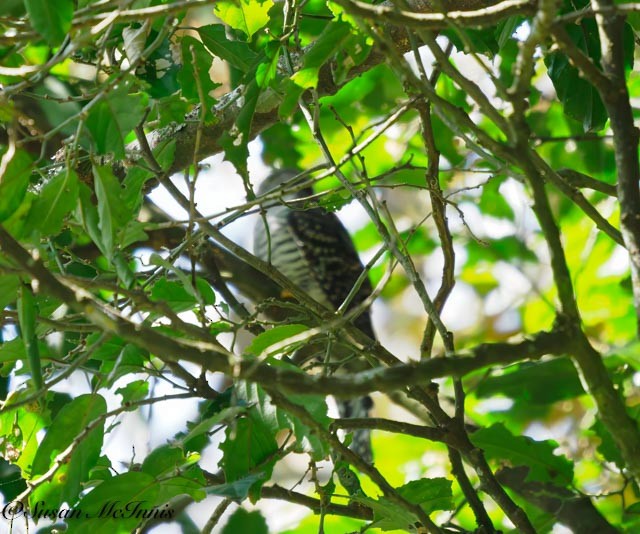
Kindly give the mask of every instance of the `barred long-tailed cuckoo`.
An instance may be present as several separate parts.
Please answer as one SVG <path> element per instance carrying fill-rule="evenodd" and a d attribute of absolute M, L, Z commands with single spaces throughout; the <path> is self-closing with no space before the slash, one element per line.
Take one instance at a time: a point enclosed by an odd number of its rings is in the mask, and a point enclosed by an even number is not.
<path fill-rule="evenodd" d="M 314 195 L 312 189 L 291 187 L 298 181 L 294 170 L 281 170 L 274 173 L 261 183 L 257 192 L 259 196 L 282 188 L 283 192 L 275 201 L 264 204 L 266 216 L 257 222 L 254 234 L 254 253 L 263 260 L 269 262 L 283 274 L 315 300 L 329 309 L 336 310 L 342 305 L 352 292 L 363 272 L 364 268 L 347 231 L 336 214 L 319 207 L 309 207 L 308 199 Z M 314 355 L 315 365 L 324 365 L 324 370 L 333 373 L 347 373 L 366 369 L 371 366 L 359 356 L 336 350 L 330 345 L 323 348 Z M 373 404 L 369 396 L 336 400 L 341 418 L 359 418 L 368 416 Z M 372 461 L 369 429 L 354 430 L 350 448 L 368 462 Z M 359 306 L 372 293 L 369 277 L 365 277 L 346 308 L 346 312 Z M 369 310 L 365 310 L 354 319 L 353 324 L 371 338 L 375 340 Z"/>

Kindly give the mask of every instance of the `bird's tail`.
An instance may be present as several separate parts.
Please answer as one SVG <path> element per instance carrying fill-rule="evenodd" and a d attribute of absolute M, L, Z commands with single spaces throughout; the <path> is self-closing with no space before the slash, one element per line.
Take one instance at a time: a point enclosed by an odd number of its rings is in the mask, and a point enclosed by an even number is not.
<path fill-rule="evenodd" d="M 338 408 L 341 418 L 367 418 L 373 406 L 372 399 L 368 396 L 349 399 L 344 399 L 338 400 Z M 357 454 L 365 461 L 371 465 L 373 458 L 371 444 L 370 429 L 356 429 L 352 433 L 353 437 L 349 447 L 353 452 Z"/>

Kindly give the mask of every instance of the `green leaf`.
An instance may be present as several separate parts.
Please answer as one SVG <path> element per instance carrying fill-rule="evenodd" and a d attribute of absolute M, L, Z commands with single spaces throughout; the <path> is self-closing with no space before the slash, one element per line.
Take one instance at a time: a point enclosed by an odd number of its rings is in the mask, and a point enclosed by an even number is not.
<path fill-rule="evenodd" d="M 148 84 L 147 92 L 162 115 L 166 111 L 168 115 L 172 115 L 181 107 L 186 109 L 187 103 L 180 99 L 178 93 L 180 87 L 178 76 L 181 67 L 172 53 L 173 44 L 170 37 L 166 37 L 156 49 L 151 52 L 144 63 L 144 69 L 138 69 L 136 77 Z M 185 112 L 180 115 L 175 115 L 176 122 L 184 120 Z M 158 37 L 157 32 L 152 30 L 149 37 L 154 40 Z M 168 122 L 161 122 L 159 126 L 165 126 Z M 174 108 L 167 111 L 167 107 Z"/>
<path fill-rule="evenodd" d="M 351 28 L 347 22 L 335 21 L 327 25 L 312 47 L 304 56 L 302 68 L 291 77 L 286 96 L 280 107 L 279 113 L 281 117 L 290 116 L 303 92 L 308 89 L 317 87 L 320 68 L 333 56 L 350 34 Z"/>
<path fill-rule="evenodd" d="M 207 493 L 213 495 L 223 496 L 237 501 L 241 501 L 247 498 L 250 490 L 256 483 L 260 483 L 264 481 L 264 473 L 260 472 L 260 473 L 251 474 L 234 482 L 217 485 L 207 488 Z"/>
<path fill-rule="evenodd" d="M 216 56 L 226 61 L 231 65 L 244 73 L 248 72 L 258 56 L 245 42 L 231 40 L 227 38 L 224 25 L 211 25 L 203 26 L 197 29 L 203 43 L 210 52 Z"/>
<path fill-rule="evenodd" d="M 85 125 L 91 136 L 95 150 L 99 154 L 107 154 L 112 153 L 118 158 L 125 158 L 125 144 L 128 134 L 141 122 L 145 115 L 148 98 L 145 93 L 129 94 L 131 83 L 122 83 L 109 93 L 90 109 Z"/>
<path fill-rule="evenodd" d="M 81 222 L 84 229 L 100 250 L 102 254 L 106 257 L 110 254 L 104 244 L 99 225 L 100 224 L 98 211 L 93 202 L 93 193 L 86 184 L 81 183 L 79 187 L 79 203 L 77 215 Z"/>
<path fill-rule="evenodd" d="M 198 501 L 206 496 L 201 484 L 195 481 L 182 476 L 159 479 L 147 473 L 138 471 L 132 471 L 110 478 L 102 482 L 80 501 L 78 507 L 89 516 L 84 521 L 73 520 L 73 533 L 102 534 L 132 532 L 146 518 L 160 518 L 170 521 L 176 512 L 168 504 L 169 499 L 182 494 L 189 495 Z"/>
<path fill-rule="evenodd" d="M 410 482 L 396 489 L 400 495 L 410 502 L 421 506 L 426 513 L 429 514 L 437 510 L 450 510 L 454 508 L 452 493 L 452 484 L 450 480 L 443 478 L 434 478 L 430 479 L 422 479 Z"/>
<path fill-rule="evenodd" d="M 419 521 L 416 515 L 397 504 L 384 497 L 377 499 L 356 495 L 352 500 L 368 507 L 373 511 L 373 521 L 372 526 L 385 531 L 401 530 L 406 532 L 411 531 L 413 526 Z"/>
<path fill-rule="evenodd" d="M 570 62 L 567 56 L 560 52 L 546 55 L 545 60 L 550 78 L 563 105 L 563 110 L 565 114 L 582 123 L 584 132 L 599 131 L 604 127 L 608 117 L 600 96 L 595 88 L 581 76 L 579 72 Z M 578 24 L 567 25 L 565 29 L 573 43 L 591 59 L 596 66 L 600 68 L 601 46 L 596 22 L 592 19 L 585 18 L 580 20 Z M 633 31 L 629 25 L 625 24 L 623 30 L 622 42 L 625 65 L 628 69 L 633 65 L 634 45 Z"/>
<path fill-rule="evenodd" d="M 67 214 L 74 209 L 78 201 L 79 187 L 78 177 L 73 169 L 65 169 L 45 184 L 30 208 L 25 225 L 26 232 L 30 233 L 34 230 L 38 230 L 44 235 L 56 235 L 62 228 Z"/>
<path fill-rule="evenodd" d="M 226 440 L 220 445 L 220 449 L 223 453 L 221 464 L 225 474 L 225 478 L 229 483 L 237 481 L 251 474 L 256 474 L 255 470 L 259 465 L 263 475 L 251 488 L 257 491 L 262 484 L 270 478 L 275 460 L 275 455 L 278 450 L 278 445 L 272 432 L 258 417 L 242 417 L 226 430 Z"/>
<path fill-rule="evenodd" d="M 6 414 L 10 421 L 8 425 L 6 420 L 0 419 L 0 428 L 5 432 L 10 431 L 12 434 L 11 438 L 20 454 L 20 458 L 13 462 L 21 468 L 23 478 L 30 479 L 32 475 L 34 457 L 39 454 L 40 448 L 38 437 L 38 433 L 42 430 L 45 425 L 44 419 L 40 414 L 24 409 L 18 409 L 17 416 L 10 412 Z"/>
<path fill-rule="evenodd" d="M 123 40 L 123 45 L 130 64 L 137 63 L 141 57 L 144 51 L 149 29 L 146 25 L 134 28 L 133 26 L 126 27 L 122 30 Z"/>
<path fill-rule="evenodd" d="M 21 284 L 17 305 L 21 334 L 27 355 L 28 366 L 31 373 L 34 387 L 36 391 L 40 390 L 43 384 L 40 356 L 36 328 L 38 309 L 36 301 L 30 286 Z"/>
<path fill-rule="evenodd" d="M 93 171 L 95 191 L 98 204 L 99 223 L 99 227 L 101 234 L 101 241 L 105 248 L 107 254 L 107 258 L 111 260 L 114 254 L 116 242 L 116 233 L 126 225 L 130 219 L 132 214 L 127 211 L 125 204 L 121 201 L 122 189 L 118 180 L 113 174 L 111 168 L 104 166 L 94 166 Z"/>
<path fill-rule="evenodd" d="M 293 323 L 285 325 L 277 326 L 260 334 L 254 338 L 250 345 L 245 350 L 245 354 L 249 354 L 259 356 L 263 354 L 268 348 L 273 346 L 310 329 L 307 325 Z M 289 346 L 287 345 L 278 349 L 281 350 Z"/>
<path fill-rule="evenodd" d="M 314 460 L 319 461 L 326 458 L 331 451 L 329 445 L 298 418 L 287 412 L 286 416 L 289 421 L 297 441 L 299 445 L 298 450 L 308 452 Z M 325 397 L 314 395 L 289 395 L 289 400 L 294 403 L 304 407 L 310 414 L 316 422 L 320 422 L 325 428 L 329 428 L 331 421 L 327 414 L 327 405 Z"/>
<path fill-rule="evenodd" d="M 8 341 L 4 342 L 0 344 L 0 364 L 5 363 L 14 363 L 18 361 L 24 361 L 26 358 L 26 353 L 24 343 L 20 336 Z"/>
<path fill-rule="evenodd" d="M 556 402 L 577 397 L 585 393 L 575 367 L 569 358 L 555 358 L 551 360 L 540 362 L 529 362 L 509 367 L 500 374 L 483 378 L 477 386 L 476 396 L 480 398 L 486 398 L 501 394 L 523 403 L 548 405 Z"/>
<path fill-rule="evenodd" d="M 427 514 L 437 510 L 449 510 L 454 507 L 452 497 L 451 481 L 443 478 L 423 479 L 410 482 L 396 489 L 400 495 L 413 504 L 420 505 Z M 384 531 L 395 530 L 411 530 L 418 520 L 416 515 L 384 497 L 377 499 L 361 496 L 357 496 L 353 499 L 371 508 L 374 514 L 374 526 Z"/>
<path fill-rule="evenodd" d="M 606 460 L 613 463 L 621 469 L 625 467 L 626 463 L 621 454 L 620 449 L 615 442 L 611 434 L 600 418 L 597 417 L 590 429 L 600 440 L 597 450 Z M 637 405 L 632 407 L 628 407 L 627 410 L 632 418 L 637 421 L 640 420 L 640 406 Z"/>
<path fill-rule="evenodd" d="M 581 76 L 578 70 L 570 64 L 569 58 L 561 52 L 556 52 L 545 57 L 548 72 L 559 98 L 563 105 L 564 113 L 582 124 L 585 132 L 602 130 L 606 122 L 607 115 L 601 99 L 595 88 Z"/>
<path fill-rule="evenodd" d="M 190 36 L 187 36 L 182 39 L 181 45 L 182 57 L 182 68 L 178 75 L 178 79 L 180 83 L 182 94 L 187 100 L 193 103 L 201 103 L 204 107 L 206 121 L 212 120 L 211 109 L 216 102 L 212 92 L 221 85 L 214 82 L 210 76 L 210 71 L 212 67 L 213 57 L 200 41 Z"/>
<path fill-rule="evenodd" d="M 30 22 L 35 30 L 43 36 L 50 46 L 56 46 L 60 44 L 70 30 L 74 11 L 74 4 L 73 0 L 24 0 Z"/>
<path fill-rule="evenodd" d="M 499 423 L 487 428 L 482 428 L 469 436 L 475 446 L 483 450 L 487 458 L 503 462 L 507 461 L 514 466 L 529 466 L 529 471 L 526 481 L 553 482 L 563 485 L 571 484 L 573 477 L 573 464 L 563 456 L 554 455 L 553 451 L 558 447 L 556 442 L 550 440 L 546 441 L 536 441 L 531 438 L 523 436 L 514 436 L 503 424 Z"/>
<path fill-rule="evenodd" d="M 232 28 L 241 31 L 247 35 L 247 40 L 251 40 L 252 36 L 269 22 L 269 17 L 268 12 L 274 4 L 272 0 L 221 0 L 215 4 L 215 15 L 226 24 Z"/>
<path fill-rule="evenodd" d="M 264 88 L 270 85 L 272 81 L 276 79 L 277 75 L 279 59 L 280 57 L 281 45 L 278 43 L 271 43 L 265 49 L 267 60 L 260 63 L 257 68 L 255 77 L 257 85 L 261 88 Z"/>
<path fill-rule="evenodd" d="M 626 463 L 621 454 L 619 449 L 608 430 L 598 417 L 594 422 L 590 429 L 592 431 L 600 438 L 600 443 L 597 448 L 597 450 L 602 456 L 606 460 L 613 463 L 621 469 L 625 467 Z"/>
<path fill-rule="evenodd" d="M 157 503 L 160 490 L 160 485 L 154 477 L 143 472 L 131 471 L 111 478 L 102 482 L 81 500 L 77 507 L 90 516 L 84 521 L 73 521 L 74 532 L 90 534 L 101 534 L 126 532 L 132 532 L 140 521 L 132 513 L 126 513 L 125 506 L 131 503 L 129 512 L 135 507 L 149 509 Z"/>
<path fill-rule="evenodd" d="M 146 398 L 149 392 L 149 382 L 146 380 L 137 380 L 127 384 L 127 385 L 116 390 L 116 394 L 122 395 L 123 400 L 123 404 L 136 402 Z"/>
<path fill-rule="evenodd" d="M 516 236 L 506 236 L 506 237 L 495 239 L 484 239 L 482 243 L 475 241 L 471 241 L 467 246 L 467 250 L 468 256 L 466 266 L 471 267 L 475 266 L 484 261 L 491 262 L 498 260 L 512 261 L 517 258 L 524 261 L 537 262 L 537 257 L 533 251 L 527 247 L 526 243 Z"/>
<path fill-rule="evenodd" d="M 184 444 L 195 438 L 211 431 L 214 427 L 224 423 L 229 423 L 238 417 L 238 416 L 246 413 L 248 407 L 242 406 L 231 406 L 223 409 L 212 416 L 204 419 L 196 424 L 188 423 L 189 430 L 187 434 L 180 438 L 180 442 Z"/>
<path fill-rule="evenodd" d="M 506 177 L 492 177 L 482 188 L 482 192 L 479 203 L 479 206 L 483 214 L 489 215 L 498 218 L 503 218 L 514 221 L 514 214 L 512 208 L 500 192 L 500 188 Z"/>
<path fill-rule="evenodd" d="M 182 284 L 174 281 L 170 281 L 165 278 L 160 278 L 153 286 L 151 290 L 151 300 L 157 302 L 162 302 L 168 305 L 174 312 L 180 312 L 192 309 L 197 304 L 197 300 L 192 294 L 188 292 Z"/>
<path fill-rule="evenodd" d="M 79 395 L 60 410 L 44 437 L 33 461 L 32 478 L 45 473 L 51 466 L 57 456 L 68 448 L 75 439 L 85 431 L 89 425 L 106 412 L 106 402 L 102 396 L 95 394 Z M 99 457 L 104 435 L 104 421 L 101 421 L 76 445 L 69 459 L 60 466 L 51 480 L 37 487 L 29 498 L 32 506 L 39 501 L 45 501 L 49 507 L 57 507 L 63 502 L 75 503 L 83 484 L 89 477 L 89 473 Z"/>
<path fill-rule="evenodd" d="M 29 182 L 32 165 L 32 159 L 26 151 L 19 149 L 11 154 L 5 153 L 2 158 L 2 165 L 4 165 L 4 172 L 0 180 L 0 222 L 4 221 L 17 210 L 25 196 Z"/>
<path fill-rule="evenodd" d="M 0 277 L 0 309 L 4 309 L 8 305 L 15 300 L 20 284 L 20 280 L 18 276 L 12 275 L 4 275 Z M 0 349 L 3 347 L 0 343 Z"/>
<path fill-rule="evenodd" d="M 250 407 L 248 415 L 267 427 L 272 435 L 276 435 L 280 430 L 289 429 L 293 431 L 296 438 L 297 452 L 309 452 L 314 460 L 319 461 L 327 457 L 330 452 L 328 446 L 297 417 L 290 413 L 275 406 L 267 393 L 259 385 L 246 382 L 239 382 L 235 387 L 235 393 L 238 399 L 242 399 Z M 331 421 L 327 414 L 327 407 L 326 400 L 323 396 L 313 395 L 289 395 L 288 399 L 292 402 L 301 406 L 319 423 L 325 428 L 329 428 Z M 284 362 L 278 362 L 274 365 L 295 370 L 299 368 Z"/>
<path fill-rule="evenodd" d="M 122 200 L 127 207 L 130 213 L 137 213 L 141 205 L 144 197 L 143 190 L 145 183 L 155 175 L 145 167 L 133 166 L 128 171 L 123 181 Z M 161 143 L 153 149 L 153 154 L 156 161 L 164 171 L 168 170 L 171 166 L 174 160 L 176 145 L 175 138 L 165 143 Z M 183 112 L 181 118 L 185 118 Z"/>
<path fill-rule="evenodd" d="M 232 163 L 240 175 L 246 180 L 248 180 L 248 171 L 247 164 L 249 157 L 248 145 L 253 117 L 260 93 L 260 88 L 254 79 L 246 87 L 244 95 L 245 102 L 239 113 L 235 123 L 235 127 L 228 132 L 224 132 L 220 142 L 225 152 L 225 158 Z"/>
<path fill-rule="evenodd" d="M 240 533 L 263 534 L 268 534 L 268 529 L 266 521 L 259 511 L 254 511 L 250 512 L 242 508 L 238 508 L 231 516 L 222 531 L 222 534 L 236 534 Z"/>
<path fill-rule="evenodd" d="M 152 451 L 145 459 L 141 467 L 142 471 L 159 478 L 164 476 L 173 472 L 180 472 L 192 465 L 197 461 L 198 455 L 186 457 L 182 449 L 168 445 L 164 445 Z"/>

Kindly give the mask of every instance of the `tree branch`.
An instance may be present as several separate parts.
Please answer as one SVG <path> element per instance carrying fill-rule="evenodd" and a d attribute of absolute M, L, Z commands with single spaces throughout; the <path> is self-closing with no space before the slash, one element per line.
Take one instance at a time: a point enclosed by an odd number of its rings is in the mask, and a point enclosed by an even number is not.
<path fill-rule="evenodd" d="M 588 497 L 579 495 L 565 488 L 559 487 L 549 483 L 527 482 L 526 478 L 528 471 L 528 467 L 502 468 L 496 475 L 499 481 L 520 495 L 529 502 L 556 518 L 561 523 L 570 528 L 572 532 L 583 534 L 615 534 L 619 532 L 603 517 Z"/>
<path fill-rule="evenodd" d="M 640 165 L 638 150 L 640 136 L 635 124 L 625 77 L 623 39 L 625 18 L 621 14 L 596 14 L 601 46 L 601 61 L 604 73 L 610 81 L 611 89 L 606 92 L 597 86 L 610 119 L 611 128 L 613 132 L 615 156 L 618 178 L 617 189 L 620 206 L 620 222 L 622 234 L 629 254 L 638 335 L 640 335 Z M 595 10 L 614 7 L 612 0 L 593 0 L 592 4 Z"/>

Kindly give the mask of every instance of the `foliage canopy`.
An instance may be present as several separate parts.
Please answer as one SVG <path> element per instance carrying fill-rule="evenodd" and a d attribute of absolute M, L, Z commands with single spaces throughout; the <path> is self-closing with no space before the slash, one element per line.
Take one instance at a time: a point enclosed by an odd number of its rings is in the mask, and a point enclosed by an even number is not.
<path fill-rule="evenodd" d="M 478 0 L 441 2 L 397 1 L 375 5 L 357 0 L 190 0 L 5 0 L 0 8 L 0 395 L 0 491 L 15 522 L 30 518 L 75 532 L 129 532 L 176 520 L 183 530 L 262 533 L 279 528 L 265 503 L 274 498 L 312 512 L 289 532 L 406 531 L 546 532 L 559 523 L 581 534 L 639 530 L 640 436 L 636 395 L 640 298 L 640 205 L 637 114 L 640 80 L 634 68 L 639 5 L 600 0 L 507 0 L 493 4 Z M 317 192 L 308 205 L 361 211 L 353 242 L 368 261 L 381 345 L 352 327 L 348 313 L 328 311 L 222 230 L 282 197 L 282 189 L 257 198 L 248 145 L 258 138 L 264 165 L 299 169 Z M 343 345 L 373 368 L 359 373 L 314 373 L 290 363 L 297 349 L 316 341 Z M 376 392 L 377 418 L 353 421 L 329 417 L 326 398 Z M 148 426 L 152 438 L 123 461 L 109 444 L 135 426 Z M 207 191 L 241 183 L 246 198 L 233 206 L 222 199 L 217 213 L 202 215 Z M 350 429 L 374 428 L 374 466 L 347 449 Z M 152 437 L 179 400 L 193 401 L 175 435 L 160 443 Z M 163 188 L 184 211 L 173 217 L 149 195 Z M 209 517 L 195 526 L 186 506 L 209 498 Z M 223 154 L 238 174 L 202 165 L 213 154 Z"/>

